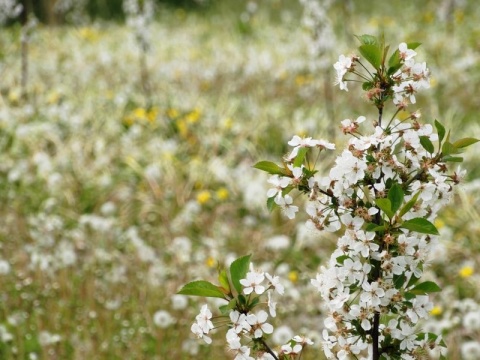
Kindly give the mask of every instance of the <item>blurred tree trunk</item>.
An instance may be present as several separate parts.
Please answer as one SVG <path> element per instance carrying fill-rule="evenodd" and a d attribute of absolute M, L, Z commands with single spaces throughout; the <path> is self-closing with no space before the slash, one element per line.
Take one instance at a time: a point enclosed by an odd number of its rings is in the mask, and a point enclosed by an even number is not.
<path fill-rule="evenodd" d="M 54 10 L 56 0 L 39 0 L 42 4 L 42 10 L 44 14 L 46 23 L 51 25 L 57 23 L 57 17 Z"/>

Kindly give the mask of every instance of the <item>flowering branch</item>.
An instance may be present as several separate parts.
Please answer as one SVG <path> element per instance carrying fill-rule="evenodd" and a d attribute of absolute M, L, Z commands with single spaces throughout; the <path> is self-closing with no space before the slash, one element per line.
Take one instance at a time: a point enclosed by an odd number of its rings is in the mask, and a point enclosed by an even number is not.
<path fill-rule="evenodd" d="M 461 169 L 449 176 L 447 163 L 463 161 L 459 155 L 462 149 L 477 142 L 476 138 L 464 138 L 453 142 L 441 123 L 435 120 L 436 134 L 431 124 L 419 124 L 420 112 L 414 112 L 405 120 L 396 119 L 398 114 L 416 101 L 415 96 L 418 91 L 429 88 L 429 71 L 425 63 L 414 62 L 416 43 L 401 43 L 389 57 L 389 47 L 376 37 L 364 35 L 358 37 L 360 56 L 340 56 L 334 67 L 337 73 L 336 82 L 342 90 L 348 91 L 347 81 L 352 81 L 351 76 L 359 77 L 367 98 L 378 110 L 378 119 L 373 121 L 373 135 L 363 135 L 359 130 L 367 118 L 363 116 L 341 121 L 342 132 L 352 137 L 328 173 L 320 176 L 307 161 L 308 152 L 334 150 L 336 146 L 328 141 L 295 136 L 287 143 L 293 148 L 280 165 L 264 160 L 254 166 L 270 174 L 267 206 L 271 210 L 279 207 L 288 218 L 293 219 L 299 210 L 290 194 L 294 189 L 307 196 L 306 212 L 309 217 L 307 225 L 313 230 L 333 232 L 341 231 L 336 250 L 311 283 L 319 292 L 327 307 L 322 344 L 327 359 L 416 359 L 435 349 L 444 360 L 445 343 L 438 334 L 419 332 L 419 320 L 426 318 L 433 307 L 427 294 L 442 290 L 432 281 L 420 282 L 429 253 L 439 234 L 433 223 L 439 210 L 451 199 L 453 186 L 459 183 L 464 173 Z M 257 359 L 297 359 L 305 344 L 311 344 L 310 340 L 296 336 L 276 352 L 265 343 L 274 328 L 267 322 L 268 312 L 261 310 L 254 314 L 253 309 L 260 305 L 260 297 L 267 293 L 270 316 L 275 316 L 275 304 L 271 299 L 271 292 L 284 293 L 278 278 L 251 267 L 249 255 L 233 262 L 228 275 L 224 269 L 219 272 L 220 287 L 204 281 L 187 284 L 179 293 L 189 295 L 219 297 L 228 303 L 219 309 L 229 322 L 226 339 L 236 359 L 251 359 L 250 350 L 256 351 Z M 204 306 L 191 330 L 207 342 L 212 342 L 207 335 L 212 328 L 211 314 Z M 382 124 L 383 115 L 392 101 L 395 113 L 387 125 Z M 249 339 L 252 349 L 241 343 L 241 339 Z M 270 283 L 265 287 L 265 277 Z"/>

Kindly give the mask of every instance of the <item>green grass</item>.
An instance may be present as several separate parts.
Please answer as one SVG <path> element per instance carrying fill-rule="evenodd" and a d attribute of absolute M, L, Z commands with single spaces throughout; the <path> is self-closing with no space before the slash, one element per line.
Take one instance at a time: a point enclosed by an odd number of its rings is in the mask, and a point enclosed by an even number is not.
<path fill-rule="evenodd" d="M 291 221 L 265 211 L 266 177 L 251 166 L 260 159 L 278 160 L 287 151 L 286 142 L 295 134 L 326 138 L 344 143 L 337 126 L 342 119 L 365 114 L 371 120 L 375 115 L 352 85 L 346 94 L 334 87 L 332 70 L 309 71 L 308 37 L 300 26 L 301 8 L 278 1 L 261 7 L 250 23 L 241 24 L 236 10 L 225 5 L 203 12 L 163 9 L 151 29 L 152 51 L 146 56 L 151 94 L 146 97 L 141 83 L 138 50 L 129 28 L 115 24 L 99 23 L 78 27 L 37 27 L 30 44 L 28 99 L 21 98 L 19 32 L 13 28 L 0 30 L 0 62 L 0 258 L 8 261 L 12 270 L 0 276 L 0 321 L 14 338 L 0 343 L 1 359 L 29 359 L 33 351 L 41 359 L 212 359 L 227 358 L 220 328 L 212 346 L 201 345 L 196 356 L 181 348 L 192 348 L 190 326 L 203 299 L 190 299 L 188 309 L 173 309 L 171 297 L 181 285 L 199 277 L 215 280 L 215 263 L 252 252 L 255 264 L 276 269 L 285 279 L 289 295 L 279 306 L 279 326 L 284 321 L 295 331 L 319 337 L 323 328 L 320 297 L 309 287 L 309 280 L 328 257 L 336 239 L 330 236 L 302 236 L 302 219 Z M 373 9 L 361 0 L 353 10 L 337 4 L 330 13 L 339 47 L 324 55 L 330 63 L 355 47 L 354 34 L 383 32 L 391 44 L 414 40 L 422 42 L 418 58 L 426 60 L 433 73 L 433 89 L 420 95 L 418 105 L 428 123 L 437 117 L 459 137 L 478 133 L 478 31 L 474 20 L 479 11 L 472 1 L 445 23 L 436 19 L 436 1 L 413 5 L 390 1 Z M 467 329 L 453 319 L 466 313 L 455 301 L 471 299 L 478 309 L 479 234 L 478 187 L 467 184 L 456 202 L 442 214 L 442 254 L 433 259 L 428 275 L 444 286 L 444 294 L 434 300 L 443 310 L 429 325 L 440 329 L 440 319 L 451 325 L 444 332 L 452 350 L 448 359 L 460 359 L 461 342 L 478 339 L 479 329 Z M 281 234 L 288 236 L 292 246 L 283 250 L 271 250 L 263 246 L 270 237 Z M 153 324 L 153 314 L 160 309 L 167 310 L 177 321 L 165 329 Z M 480 175 L 474 149 L 464 154 L 471 181 Z M 50 344 L 38 343 L 42 331 L 60 335 L 61 341 Z M 321 359 L 318 343 L 305 354 L 304 359 Z M 471 277 L 460 277 L 459 269 L 472 265 L 476 272 Z M 192 249 L 183 248 L 178 237 L 188 237 Z M 334 157 L 318 165 L 326 172 Z M 198 197 L 204 191 L 211 196 L 203 204 Z"/>

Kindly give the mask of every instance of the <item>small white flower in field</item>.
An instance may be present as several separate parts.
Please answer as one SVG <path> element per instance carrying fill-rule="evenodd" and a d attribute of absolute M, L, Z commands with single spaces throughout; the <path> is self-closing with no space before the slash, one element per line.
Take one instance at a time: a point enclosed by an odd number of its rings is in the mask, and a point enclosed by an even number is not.
<path fill-rule="evenodd" d="M 281 196 L 283 189 L 287 187 L 290 183 L 291 178 L 285 177 L 281 177 L 278 175 L 272 175 L 267 181 L 275 187 L 269 189 L 267 192 L 267 197 L 270 198 L 276 196 Z"/>
<path fill-rule="evenodd" d="M 155 325 L 161 328 L 166 328 L 173 324 L 175 320 L 170 314 L 170 313 L 164 310 L 160 310 L 156 312 L 155 313 L 153 317 L 153 321 Z"/>
<path fill-rule="evenodd" d="M 286 343 L 288 341 L 292 338 L 294 334 L 292 330 L 289 326 L 283 325 L 278 327 L 277 327 L 273 333 L 272 337 L 272 341 L 277 345 Z"/>
<path fill-rule="evenodd" d="M 46 346 L 57 343 L 61 341 L 61 336 L 57 334 L 51 334 L 50 332 L 46 331 L 41 331 L 39 334 L 38 339 L 39 343 L 43 346 Z"/>
<path fill-rule="evenodd" d="M 246 278 L 240 280 L 240 284 L 244 286 L 243 292 L 246 296 L 254 292 L 259 295 L 263 294 L 265 291 L 265 287 L 260 284 L 264 281 L 265 277 L 265 276 L 263 272 L 259 272 L 251 271 L 246 274 Z"/>
<path fill-rule="evenodd" d="M 467 312 L 463 318 L 463 319 L 462 323 L 465 328 L 470 331 L 480 330 L 480 309 L 475 310 L 477 311 L 471 311 Z"/>
<path fill-rule="evenodd" d="M 253 332 L 253 338 L 261 338 L 263 335 L 263 333 L 270 334 L 273 332 L 273 325 L 266 323 L 268 316 L 267 312 L 262 310 L 255 314 L 251 314 L 247 315 L 247 322 L 252 326 L 251 332 Z"/>
<path fill-rule="evenodd" d="M 175 310 L 182 310 L 187 308 L 188 304 L 188 297 L 184 295 L 176 294 L 171 297 L 172 308 Z"/>
<path fill-rule="evenodd" d="M 279 276 L 273 276 L 268 273 L 265 273 L 266 278 L 269 280 L 271 288 L 272 286 L 278 294 L 283 295 L 284 293 L 284 286 L 280 283 L 280 279 Z"/>
<path fill-rule="evenodd" d="M 4 343 L 8 342 L 13 340 L 13 335 L 9 332 L 5 326 L 0 324 L 0 340 Z"/>
<path fill-rule="evenodd" d="M 276 196 L 274 202 L 279 206 L 280 206 L 284 214 L 290 219 L 296 218 L 295 217 L 295 213 L 299 210 L 297 206 L 293 205 L 292 206 L 293 200 L 291 196 L 287 194 L 285 197 Z"/>
<path fill-rule="evenodd" d="M 462 359 L 465 360 L 476 360 L 480 359 L 480 341 L 466 341 L 461 345 L 461 349 Z"/>
<path fill-rule="evenodd" d="M 410 319 L 413 323 L 417 323 L 420 318 L 424 318 L 428 317 L 429 312 L 433 309 L 433 303 L 429 301 L 429 297 L 426 295 L 419 295 L 412 300 L 412 308 L 407 310 L 406 314 Z"/>
<path fill-rule="evenodd" d="M 413 50 L 408 48 L 407 44 L 403 42 L 404 43 L 399 44 L 398 51 L 399 49 L 399 55 L 401 60 L 406 61 L 412 59 L 413 57 L 417 55 L 417 53 Z"/>
<path fill-rule="evenodd" d="M 1 259 L 0 260 L 0 275 L 4 275 L 10 273 L 10 269 L 11 269 L 9 262 L 5 260 Z"/>

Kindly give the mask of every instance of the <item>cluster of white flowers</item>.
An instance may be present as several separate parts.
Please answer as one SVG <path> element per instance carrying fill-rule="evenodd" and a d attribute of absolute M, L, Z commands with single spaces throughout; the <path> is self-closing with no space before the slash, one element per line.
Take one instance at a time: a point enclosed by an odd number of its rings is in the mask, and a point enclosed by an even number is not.
<path fill-rule="evenodd" d="M 234 360 L 278 360 L 281 354 L 286 360 L 298 356 L 306 345 L 312 345 L 313 341 L 306 337 L 297 335 L 290 339 L 286 344 L 282 345 L 278 352 L 270 348 L 265 341 L 265 335 L 273 334 L 274 328 L 268 321 L 269 317 L 276 317 L 276 304 L 272 292 L 283 296 L 285 289 L 278 277 L 254 268 L 250 263 L 250 270 L 240 282 L 242 286 L 242 292 L 237 299 L 237 306 L 229 311 L 227 320 L 229 329 L 226 333 L 226 339 L 229 350 L 235 355 Z M 208 334 L 214 327 L 212 320 L 212 314 L 205 304 L 196 318 L 196 322 L 192 325 L 191 330 L 198 338 L 202 338 L 209 345 L 212 341 Z M 258 298 L 267 293 L 267 302 L 268 311 L 262 310 L 253 313 L 253 308 L 260 304 L 265 304 Z M 251 356 L 252 348 L 255 348 L 256 358 Z M 248 340 L 248 345 L 242 344 L 242 339 Z"/>
<path fill-rule="evenodd" d="M 416 104 L 416 99 L 415 94 L 420 90 L 430 88 L 430 72 L 425 62 L 419 63 L 415 62 L 414 58 L 417 54 L 413 49 L 409 49 L 407 43 L 401 43 L 398 47 L 398 56 L 402 66 L 392 74 L 388 74 L 388 81 L 392 84 L 391 89 L 394 104 L 399 108 L 404 109 L 410 104 Z M 335 83 L 338 84 L 341 90 L 348 91 L 346 73 L 355 73 L 355 64 L 360 61 L 360 57 L 340 55 L 338 60 L 334 65 L 336 72 L 336 78 Z M 386 91 L 385 85 L 380 82 L 373 87 L 367 94 L 367 97 L 372 98 Z"/>
<path fill-rule="evenodd" d="M 274 198 L 275 203 L 280 206 L 284 213 L 289 219 L 293 219 L 295 217 L 295 213 L 299 210 L 297 206 L 292 205 L 293 201 L 292 197 L 287 194 L 288 190 L 298 186 L 301 182 L 304 172 L 304 166 L 295 167 L 293 161 L 297 156 L 301 148 L 319 148 L 320 150 L 327 149 L 331 150 L 335 149 L 335 144 L 322 140 L 315 140 L 310 137 L 306 138 L 301 138 L 296 135 L 288 142 L 289 145 L 294 147 L 291 153 L 288 155 L 286 160 L 290 162 L 287 168 L 291 171 L 291 176 L 286 176 L 274 175 L 269 178 L 268 182 L 274 186 L 267 191 L 267 197 Z"/>
<path fill-rule="evenodd" d="M 399 53 L 400 57 L 404 62 L 402 68 L 392 75 L 393 78 L 397 85 L 393 86 L 394 96 L 393 102 L 399 107 L 406 107 L 409 103 L 414 104 L 416 103 L 415 93 L 422 89 L 428 89 L 430 86 L 430 72 L 425 63 L 417 63 L 413 60 L 417 53 L 415 51 L 408 48 L 406 43 L 401 43 L 399 46 Z"/>
<path fill-rule="evenodd" d="M 287 168 L 292 170 L 288 177 L 275 175 L 268 181 L 275 186 L 267 192 L 291 219 L 298 210 L 285 192 L 295 188 L 309 195 L 306 211 L 309 216 L 308 226 L 312 229 L 334 232 L 343 228 L 345 233 L 340 238 L 327 266 L 322 266 L 321 270 L 311 282 L 319 291 L 328 309 L 323 336 L 323 347 L 327 358 L 346 359 L 353 355 L 360 359 L 371 358 L 374 327 L 378 330 L 378 344 L 386 356 L 388 347 L 394 344 L 402 353 L 402 359 L 414 359 L 419 350 L 439 345 L 441 338 L 418 338 L 416 326 L 420 319 L 426 318 L 433 307 L 428 296 L 413 290 L 422 274 L 424 265 L 430 250 L 437 239 L 432 233 L 416 227 L 401 226 L 407 220 L 434 222 L 438 212 L 452 197 L 452 185 L 458 183 L 458 174 L 446 175 L 447 166 L 429 145 L 440 139 L 431 125 L 421 125 L 417 121 L 420 115 L 417 111 L 408 118 L 409 122 L 393 119 L 384 126 L 378 121 L 374 121 L 374 134 L 363 136 L 358 127 L 367 119 L 362 115 L 355 120 L 346 119 L 341 122 L 343 132 L 352 136 L 345 149 L 337 158 L 328 175 L 321 177 L 303 170 L 296 158 L 305 155 L 299 152 L 300 147 L 334 149 L 333 144 L 296 136 L 288 143 L 294 148 L 285 159 Z M 392 83 L 395 94 L 392 101 L 397 105 L 409 95 L 411 103 L 415 101 L 413 95 L 418 89 L 428 87 L 428 71 L 425 64 L 412 64 L 415 52 L 402 43 L 399 47 L 399 55 L 403 65 L 392 77 L 401 79 L 402 89 Z M 341 56 L 335 67 L 341 88 L 347 89 L 343 80 L 345 73 L 351 70 L 355 59 Z M 380 314 L 390 314 L 388 323 L 380 323 Z M 393 201 L 400 202 L 389 212 Z M 389 192 L 398 192 L 398 197 L 390 196 Z M 407 84 L 414 90 L 410 93 L 406 90 Z M 387 201 L 387 208 L 382 206 Z"/>

